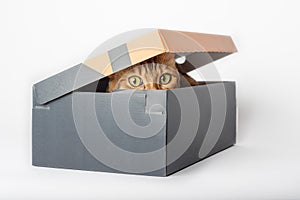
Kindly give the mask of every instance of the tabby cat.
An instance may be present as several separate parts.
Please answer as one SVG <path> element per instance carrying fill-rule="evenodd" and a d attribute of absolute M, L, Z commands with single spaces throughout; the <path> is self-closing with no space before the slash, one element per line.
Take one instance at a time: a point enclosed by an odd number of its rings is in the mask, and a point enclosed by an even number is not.
<path fill-rule="evenodd" d="M 128 68 L 109 76 L 109 84 L 107 90 L 108 92 L 112 92 L 113 90 L 122 89 L 153 90 L 164 90 L 193 85 L 197 85 L 197 82 L 182 71 L 180 66 L 176 64 L 174 54 L 168 53 L 164 53 L 149 59 L 140 63 L 134 65 Z"/>

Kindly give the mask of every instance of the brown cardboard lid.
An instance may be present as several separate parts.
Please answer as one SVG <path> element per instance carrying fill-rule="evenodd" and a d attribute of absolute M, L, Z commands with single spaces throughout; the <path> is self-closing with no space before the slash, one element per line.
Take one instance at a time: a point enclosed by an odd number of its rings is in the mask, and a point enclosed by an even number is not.
<path fill-rule="evenodd" d="M 142 35 L 116 47 L 86 60 L 82 63 L 105 76 L 107 76 L 126 68 L 155 56 L 166 52 L 177 53 L 192 53 L 196 52 L 219 53 L 225 53 L 224 56 L 237 51 L 237 50 L 230 36 L 207 34 L 192 32 L 177 31 L 160 29 L 153 29 L 153 30 Z"/>
<path fill-rule="evenodd" d="M 230 36 L 208 34 L 160 29 L 148 29 L 137 34 L 132 32 L 120 41 L 116 40 L 108 41 L 110 47 L 102 48 L 99 53 L 95 52 L 82 63 L 35 84 L 33 87 L 34 105 L 40 105 L 45 104 L 60 97 L 85 86 L 121 70 L 160 54 L 167 52 L 175 53 L 175 55 L 188 55 L 186 60 L 193 60 L 197 59 L 196 65 L 191 62 L 183 66 L 185 71 L 188 72 L 196 68 L 214 61 L 237 51 L 237 50 Z"/>

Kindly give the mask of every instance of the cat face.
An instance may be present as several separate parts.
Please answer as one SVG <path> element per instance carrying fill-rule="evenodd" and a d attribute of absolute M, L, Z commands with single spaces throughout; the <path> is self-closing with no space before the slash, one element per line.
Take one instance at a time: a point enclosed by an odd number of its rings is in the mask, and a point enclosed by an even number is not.
<path fill-rule="evenodd" d="M 180 78 L 178 70 L 174 67 L 161 64 L 152 62 L 154 63 L 146 63 L 132 67 L 124 71 L 118 72 L 113 78 L 112 76 L 109 85 L 108 92 L 118 89 L 125 89 L 148 90 L 164 90 L 171 89 L 179 87 L 180 82 Z"/>

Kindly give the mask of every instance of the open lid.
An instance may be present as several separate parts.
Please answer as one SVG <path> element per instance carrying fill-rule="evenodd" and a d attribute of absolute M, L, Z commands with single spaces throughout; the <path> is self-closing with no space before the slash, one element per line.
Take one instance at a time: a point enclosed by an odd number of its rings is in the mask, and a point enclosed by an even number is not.
<path fill-rule="evenodd" d="M 80 88 L 126 68 L 158 55 L 166 52 L 175 53 L 175 56 L 186 55 L 186 64 L 181 67 L 187 72 L 221 58 L 237 51 L 237 50 L 230 36 L 208 34 L 159 29 L 142 29 L 125 33 L 111 39 L 101 45 L 82 63 L 33 85 L 34 98 L 36 104 L 44 104 Z M 194 61 L 197 57 L 197 62 Z"/>

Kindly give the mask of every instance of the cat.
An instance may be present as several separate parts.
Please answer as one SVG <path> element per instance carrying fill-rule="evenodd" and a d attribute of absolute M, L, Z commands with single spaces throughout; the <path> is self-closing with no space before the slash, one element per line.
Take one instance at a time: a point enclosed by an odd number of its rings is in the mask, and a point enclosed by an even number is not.
<path fill-rule="evenodd" d="M 115 73 L 109 76 L 109 82 L 107 92 L 112 92 L 113 90 L 122 89 L 150 90 L 165 90 L 188 86 L 198 85 L 196 81 L 186 74 L 185 74 L 180 66 L 176 64 L 174 54 L 170 53 L 164 53 L 159 55 L 125 69 Z"/>

